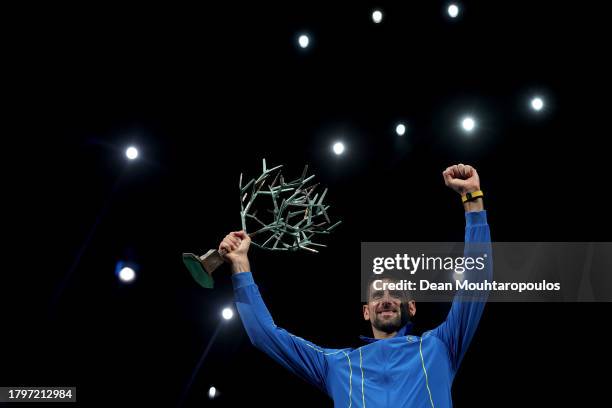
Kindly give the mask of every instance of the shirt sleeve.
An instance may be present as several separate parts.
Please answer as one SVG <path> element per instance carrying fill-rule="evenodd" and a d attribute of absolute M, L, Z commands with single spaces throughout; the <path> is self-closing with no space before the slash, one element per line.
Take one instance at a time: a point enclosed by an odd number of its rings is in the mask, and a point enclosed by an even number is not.
<path fill-rule="evenodd" d="M 454 370 L 457 370 L 474 335 L 483 312 L 488 296 L 488 291 L 466 290 L 457 290 L 449 313 L 445 321 L 432 332 L 445 343 L 449 350 L 451 362 Z M 493 262 L 490 232 L 485 211 L 465 213 L 466 223 L 464 253 L 464 257 L 485 257 L 484 268 L 480 270 L 465 271 L 464 279 L 468 279 L 471 282 L 478 282 L 491 281 L 492 277 Z"/>
<path fill-rule="evenodd" d="M 326 387 L 325 382 L 327 367 L 326 351 L 315 345 L 276 326 L 263 300 L 250 272 L 245 272 L 232 275 L 234 291 L 235 304 L 249 338 L 254 346 L 265 353 L 291 372 L 324 391 Z"/>

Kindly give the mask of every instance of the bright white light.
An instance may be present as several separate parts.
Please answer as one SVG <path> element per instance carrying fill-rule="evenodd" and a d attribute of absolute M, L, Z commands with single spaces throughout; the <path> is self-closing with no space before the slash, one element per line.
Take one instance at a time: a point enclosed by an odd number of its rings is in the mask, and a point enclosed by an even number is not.
<path fill-rule="evenodd" d="M 531 106 L 535 111 L 539 111 L 543 109 L 544 105 L 544 104 L 543 100 L 539 97 L 536 97 L 531 100 Z"/>
<path fill-rule="evenodd" d="M 465 131 L 470 132 L 475 128 L 476 124 L 473 118 L 469 117 L 465 117 L 462 121 L 462 126 Z"/>
<path fill-rule="evenodd" d="M 406 130 L 406 126 L 402 123 L 401 123 L 397 125 L 395 130 L 398 136 L 402 136 L 405 134 Z"/>
<path fill-rule="evenodd" d="M 229 320 L 233 318 L 234 313 L 232 309 L 228 307 L 225 307 L 222 312 L 222 316 L 225 320 Z"/>
<path fill-rule="evenodd" d="M 217 393 L 216 387 L 212 386 L 209 388 L 208 395 L 209 399 L 214 399 L 216 397 Z"/>
<path fill-rule="evenodd" d="M 299 46 L 302 48 L 306 48 L 309 46 L 310 40 L 308 36 L 304 34 L 302 35 L 300 35 L 298 39 Z"/>
<path fill-rule="evenodd" d="M 455 4 L 451 4 L 448 8 L 448 13 L 451 18 L 455 18 L 458 16 L 459 12 L 459 7 Z"/>
<path fill-rule="evenodd" d="M 133 160 L 137 158 L 138 156 L 138 151 L 135 147 L 131 146 L 127 148 L 125 153 L 127 158 L 131 160 Z"/>
<path fill-rule="evenodd" d="M 130 282 L 134 280 L 135 278 L 135 272 L 132 268 L 128 267 L 124 267 L 120 270 L 119 275 L 119 279 L 124 282 Z"/>
<path fill-rule="evenodd" d="M 336 155 L 340 155 L 344 152 L 345 148 L 344 144 L 340 142 L 336 142 L 333 146 L 333 151 Z"/>
<path fill-rule="evenodd" d="M 372 18 L 373 22 L 377 24 L 381 22 L 383 16 L 381 11 L 379 10 L 375 10 L 372 14 Z"/>

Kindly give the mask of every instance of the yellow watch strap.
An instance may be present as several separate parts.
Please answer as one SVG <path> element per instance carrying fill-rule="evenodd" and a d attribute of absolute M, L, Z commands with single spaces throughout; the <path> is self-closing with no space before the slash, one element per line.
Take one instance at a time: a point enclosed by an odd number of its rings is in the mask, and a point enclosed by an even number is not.
<path fill-rule="evenodd" d="M 472 192 L 462 196 L 462 202 L 465 203 L 465 202 L 473 200 L 479 197 L 483 197 L 484 195 L 482 190 L 478 190 L 473 192 Z"/>

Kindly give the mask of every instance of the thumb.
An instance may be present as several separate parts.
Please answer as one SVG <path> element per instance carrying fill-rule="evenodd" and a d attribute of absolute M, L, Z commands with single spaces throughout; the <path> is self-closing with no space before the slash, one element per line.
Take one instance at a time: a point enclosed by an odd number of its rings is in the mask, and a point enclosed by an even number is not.
<path fill-rule="evenodd" d="M 249 237 L 247 233 L 243 230 L 240 231 L 232 232 L 232 235 L 241 239 L 249 239 Z"/>
<path fill-rule="evenodd" d="M 451 172 L 449 169 L 447 169 L 442 173 L 446 185 L 450 185 L 453 179 Z"/>

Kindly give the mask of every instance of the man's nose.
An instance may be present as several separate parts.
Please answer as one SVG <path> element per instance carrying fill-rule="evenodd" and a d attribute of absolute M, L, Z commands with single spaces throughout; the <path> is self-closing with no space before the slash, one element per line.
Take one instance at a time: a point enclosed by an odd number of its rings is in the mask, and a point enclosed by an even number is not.
<path fill-rule="evenodd" d="M 387 307 L 392 306 L 393 302 L 392 303 L 391 299 L 388 294 L 386 294 L 381 301 L 381 304 L 383 307 Z"/>

